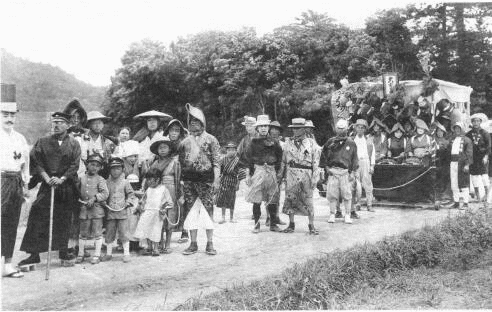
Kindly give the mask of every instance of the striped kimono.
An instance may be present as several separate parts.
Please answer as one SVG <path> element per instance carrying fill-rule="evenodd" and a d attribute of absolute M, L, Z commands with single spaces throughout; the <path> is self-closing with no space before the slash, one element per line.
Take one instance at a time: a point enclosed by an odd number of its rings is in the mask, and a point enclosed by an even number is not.
<path fill-rule="evenodd" d="M 225 208 L 233 210 L 234 208 L 236 196 L 236 191 L 237 185 L 239 181 L 238 174 L 239 176 L 239 160 L 237 156 L 229 157 L 226 156 L 221 159 L 220 164 L 221 173 L 220 182 L 220 187 L 216 195 L 216 206 L 220 208 Z"/>

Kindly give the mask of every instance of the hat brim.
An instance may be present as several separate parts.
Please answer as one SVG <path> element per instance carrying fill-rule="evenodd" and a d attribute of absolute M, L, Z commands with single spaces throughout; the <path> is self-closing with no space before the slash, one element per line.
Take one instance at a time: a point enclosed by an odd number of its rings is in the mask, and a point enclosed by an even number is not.
<path fill-rule="evenodd" d="M 270 122 L 266 123 L 257 123 L 256 122 L 255 127 L 262 126 L 270 126 Z"/>
<path fill-rule="evenodd" d="M 307 128 L 311 126 L 301 125 L 289 125 L 288 128 Z"/>
<path fill-rule="evenodd" d="M 107 121 L 112 119 L 109 117 L 94 117 L 96 118 L 88 119 L 87 118 L 87 123 L 88 123 L 95 120 L 100 120 Z"/>
<path fill-rule="evenodd" d="M 149 112 L 145 112 L 137 115 L 133 117 L 134 120 L 138 120 L 150 118 L 151 117 L 160 119 L 164 119 L 168 118 L 169 119 L 173 119 L 173 117 L 172 116 L 165 113 L 163 113 L 155 111 L 151 111 Z"/>
<path fill-rule="evenodd" d="M 150 146 L 150 150 L 153 154 L 158 155 L 158 148 L 160 144 L 166 144 L 169 146 L 170 150 L 170 155 L 175 153 L 176 149 L 175 145 L 172 141 L 166 140 L 160 140 L 155 142 Z"/>

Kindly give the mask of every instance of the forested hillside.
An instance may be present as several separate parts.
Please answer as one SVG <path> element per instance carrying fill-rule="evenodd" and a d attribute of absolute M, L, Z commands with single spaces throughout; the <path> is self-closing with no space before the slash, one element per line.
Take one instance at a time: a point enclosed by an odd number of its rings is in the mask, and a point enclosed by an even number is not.
<path fill-rule="evenodd" d="M 49 131 L 49 112 L 55 111 L 63 109 L 70 100 L 75 97 L 79 99 L 86 110 L 99 110 L 105 98 L 106 87 L 96 87 L 81 81 L 57 67 L 48 64 L 36 63 L 15 56 L 3 49 L 1 51 L 1 81 L 5 83 L 11 83 L 16 84 L 17 96 L 17 102 L 21 111 L 18 117 L 18 123 L 15 128 L 25 135 L 29 142 L 33 143 L 35 139 Z"/>

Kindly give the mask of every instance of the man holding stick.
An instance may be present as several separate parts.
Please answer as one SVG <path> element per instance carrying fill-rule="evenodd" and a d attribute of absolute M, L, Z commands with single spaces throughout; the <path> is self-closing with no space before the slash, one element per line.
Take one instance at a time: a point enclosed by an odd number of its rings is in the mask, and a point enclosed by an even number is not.
<path fill-rule="evenodd" d="M 31 159 L 30 169 L 33 176 L 30 185 L 35 186 L 38 182 L 42 182 L 36 199 L 32 205 L 29 216 L 26 230 L 20 250 L 30 253 L 29 257 L 20 262 L 18 266 L 24 266 L 40 263 L 39 253 L 48 251 L 49 242 L 51 187 L 55 188 L 53 219 L 52 250 L 59 250 L 59 256 L 62 266 L 73 266 L 74 256 L 67 251 L 72 210 L 77 200 L 75 183 L 77 179 L 77 171 L 79 167 L 81 151 L 79 143 L 72 137 L 67 134 L 70 116 L 61 112 L 57 112 L 52 115 L 52 135 L 41 138 L 35 144 L 31 152 Z"/>

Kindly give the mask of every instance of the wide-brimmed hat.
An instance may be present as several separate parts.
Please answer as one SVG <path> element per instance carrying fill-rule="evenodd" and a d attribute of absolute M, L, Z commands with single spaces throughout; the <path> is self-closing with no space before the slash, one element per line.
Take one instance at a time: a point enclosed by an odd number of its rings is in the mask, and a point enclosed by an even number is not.
<path fill-rule="evenodd" d="M 439 129 L 443 131 L 443 132 L 447 132 L 446 128 L 440 123 L 437 121 L 435 121 L 434 124 L 437 130 L 438 129 Z"/>
<path fill-rule="evenodd" d="M 140 153 L 140 145 L 137 141 L 133 140 L 129 140 L 121 144 L 123 148 L 123 157 L 126 157 L 134 155 L 139 155 Z"/>
<path fill-rule="evenodd" d="M 403 127 L 400 123 L 396 123 L 392 128 L 390 133 L 392 134 L 397 131 L 399 130 L 403 132 L 401 133 L 405 133 L 405 131 Z"/>
<path fill-rule="evenodd" d="M 121 157 L 116 157 L 114 156 L 110 158 L 109 162 L 109 166 L 110 168 L 115 167 L 123 167 L 124 165 L 123 159 L 119 158 Z"/>
<path fill-rule="evenodd" d="M 315 127 L 312 121 L 310 120 L 306 120 L 305 127 L 308 128 L 315 128 Z"/>
<path fill-rule="evenodd" d="M 52 118 L 50 119 L 53 121 L 63 121 L 67 123 L 69 123 L 70 117 L 71 116 L 62 112 L 56 112 L 51 115 Z"/>
<path fill-rule="evenodd" d="M 227 149 L 228 148 L 235 148 L 238 146 L 233 142 L 231 141 L 229 142 L 223 147 Z"/>
<path fill-rule="evenodd" d="M 132 118 L 135 119 L 146 119 L 151 117 L 160 119 L 164 119 L 166 118 L 170 119 L 174 118 L 172 116 L 165 113 L 160 112 L 155 110 L 151 110 L 151 111 L 144 112 L 137 115 Z"/>
<path fill-rule="evenodd" d="M 415 128 L 420 128 L 426 130 L 424 131 L 429 131 L 429 129 L 427 125 L 424 121 L 420 119 L 416 119 L 415 122 Z"/>
<path fill-rule="evenodd" d="M 168 124 L 166 128 L 164 129 L 163 134 L 163 135 L 167 136 L 169 134 L 169 130 L 173 124 L 174 125 L 177 124 L 181 129 L 184 135 L 186 132 L 186 130 L 181 122 L 177 119 L 172 119 Z"/>
<path fill-rule="evenodd" d="M 94 120 L 104 120 L 102 121 L 110 120 L 111 118 L 106 116 L 101 113 L 97 111 L 90 111 L 87 115 L 87 123 Z"/>
<path fill-rule="evenodd" d="M 345 119 L 339 119 L 337 122 L 335 127 L 339 129 L 348 129 L 349 124 L 347 120 Z"/>
<path fill-rule="evenodd" d="M 481 120 L 481 124 L 484 125 L 487 123 L 488 123 L 488 117 L 483 113 L 474 113 L 470 118 L 471 121 L 473 121 L 473 119 L 479 119 Z"/>
<path fill-rule="evenodd" d="M 376 125 L 378 125 L 383 131 L 388 132 L 389 132 L 389 130 L 387 126 L 380 120 L 377 118 L 373 118 L 373 119 L 369 127 L 369 131 L 370 130 Z"/>
<path fill-rule="evenodd" d="M 102 165 L 104 164 L 104 160 L 101 155 L 97 154 L 99 153 L 95 153 L 93 154 L 88 156 L 87 160 L 86 162 L 88 163 L 93 162 L 97 162 Z"/>
<path fill-rule="evenodd" d="M 150 150 L 153 154 L 158 155 L 158 148 L 160 144 L 166 144 L 169 146 L 170 150 L 170 154 L 174 154 L 176 147 L 174 143 L 167 137 L 164 137 L 151 144 L 150 149 Z"/>
<path fill-rule="evenodd" d="M 245 115 L 244 120 L 241 124 L 244 126 L 255 126 L 256 124 L 256 119 L 255 117 L 247 116 L 246 116 Z"/>
<path fill-rule="evenodd" d="M 14 113 L 18 112 L 18 109 L 16 101 L 16 85 L 14 84 L 7 84 L 1 83 L 1 92 L 0 111 L 6 112 L 10 112 Z"/>
<path fill-rule="evenodd" d="M 305 128 L 306 126 L 306 122 L 305 118 L 293 118 L 291 122 L 291 125 L 288 126 L 288 128 Z"/>
<path fill-rule="evenodd" d="M 206 126 L 206 119 L 204 114 L 202 110 L 198 108 L 193 106 L 189 103 L 188 102 L 185 106 L 189 116 L 188 117 L 188 128 L 189 126 L 190 116 L 195 118 L 199 120 L 203 125 L 205 128 Z"/>
<path fill-rule="evenodd" d="M 362 119 L 358 119 L 354 125 L 354 129 L 357 125 L 361 125 L 363 126 L 367 129 L 368 128 L 368 124 L 366 120 Z"/>
<path fill-rule="evenodd" d="M 269 126 L 271 121 L 270 120 L 268 115 L 258 115 L 256 120 L 255 127 L 262 126 Z"/>
<path fill-rule="evenodd" d="M 455 128 L 453 127 L 459 126 L 462 131 L 465 130 L 465 126 L 463 122 L 459 121 L 458 121 L 454 123 L 452 127 L 453 130 Z"/>
<path fill-rule="evenodd" d="M 135 174 L 129 174 L 126 179 L 129 181 L 127 182 L 134 183 L 138 183 L 139 181 L 139 177 Z"/>
<path fill-rule="evenodd" d="M 270 127 L 274 127 L 279 129 L 282 130 L 282 128 L 279 122 L 277 121 L 271 121 L 270 126 Z"/>

